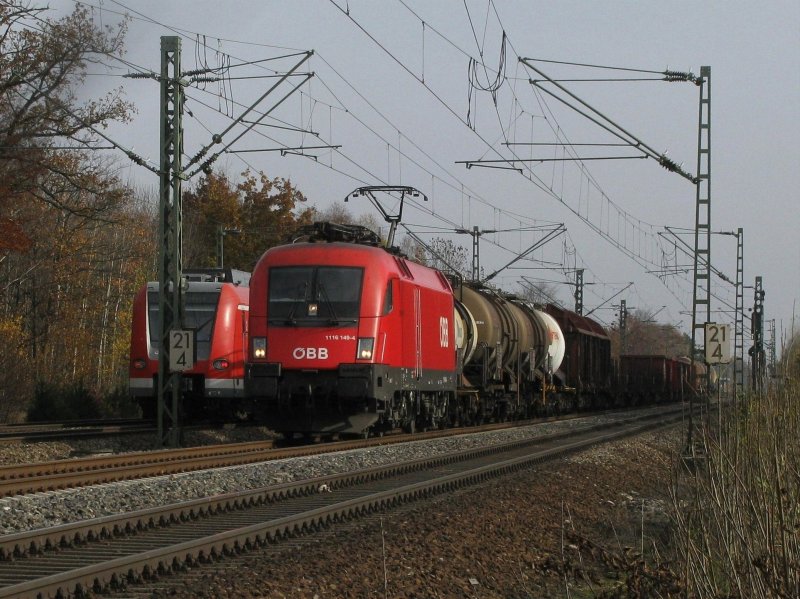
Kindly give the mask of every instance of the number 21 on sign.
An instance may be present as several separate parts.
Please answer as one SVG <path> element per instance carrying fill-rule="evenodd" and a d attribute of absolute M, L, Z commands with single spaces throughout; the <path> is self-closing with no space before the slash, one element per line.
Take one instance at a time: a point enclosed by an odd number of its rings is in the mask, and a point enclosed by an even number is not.
<path fill-rule="evenodd" d="M 171 330 L 169 340 L 169 366 L 171 372 L 180 372 L 191 369 L 194 365 L 195 359 L 195 336 L 193 330 Z"/>
<path fill-rule="evenodd" d="M 705 362 L 709 364 L 727 363 L 731 361 L 730 324 L 705 323 Z"/>

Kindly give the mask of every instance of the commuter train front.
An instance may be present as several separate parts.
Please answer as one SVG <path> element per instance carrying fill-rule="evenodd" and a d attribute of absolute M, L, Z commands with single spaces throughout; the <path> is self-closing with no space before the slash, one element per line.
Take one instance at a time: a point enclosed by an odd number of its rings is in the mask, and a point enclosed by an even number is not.
<path fill-rule="evenodd" d="M 250 314 L 250 349 L 246 380 L 247 395 L 255 402 L 258 417 L 273 429 L 288 432 L 361 433 L 369 429 L 377 431 L 401 427 L 411 430 L 420 422 L 428 426 L 444 425 L 455 412 L 450 404 L 455 401 L 458 378 L 454 332 L 454 300 L 451 285 L 441 273 L 392 254 L 379 247 L 343 242 L 321 243 L 302 242 L 269 249 L 257 264 L 251 281 Z"/>
<path fill-rule="evenodd" d="M 187 420 L 220 416 L 229 417 L 244 408 L 244 373 L 249 296 L 249 273 L 228 269 L 188 269 L 184 271 L 186 281 L 183 327 L 194 330 L 196 342 L 195 365 L 183 373 L 183 393 L 181 411 Z M 129 388 L 131 396 L 139 403 L 144 417 L 152 420 L 157 417 L 157 383 L 160 347 L 159 282 L 148 282 L 140 290 L 134 299 L 132 319 L 129 374 Z"/>

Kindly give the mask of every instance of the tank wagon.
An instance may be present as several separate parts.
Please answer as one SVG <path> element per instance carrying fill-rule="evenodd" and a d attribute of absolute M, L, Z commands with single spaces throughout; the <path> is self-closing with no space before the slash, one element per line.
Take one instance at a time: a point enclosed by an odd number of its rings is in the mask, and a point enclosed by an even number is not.
<path fill-rule="evenodd" d="M 250 290 L 250 347 L 245 380 L 247 394 L 268 426 L 278 431 L 312 433 L 358 433 L 447 426 L 530 415 L 542 407 L 541 394 L 564 354 L 564 340 L 556 321 L 522 301 L 481 286 L 448 279 L 444 274 L 381 248 L 377 236 L 362 227 L 317 223 L 304 232 L 304 240 L 267 250 L 254 269 Z"/>
<path fill-rule="evenodd" d="M 482 417 L 526 417 L 547 410 L 546 395 L 542 393 L 553 383 L 553 372 L 559 368 L 565 353 L 564 337 L 558 324 L 548 315 L 527 302 L 516 297 L 476 283 L 456 282 L 454 286 L 456 324 L 458 331 L 464 331 L 464 342 L 457 332 L 459 357 L 457 361 L 462 370 L 460 394 L 465 397 L 473 395 L 476 413 Z"/>
<path fill-rule="evenodd" d="M 187 419 L 213 415 L 220 413 L 231 414 L 239 408 L 244 397 L 244 370 L 249 311 L 249 273 L 228 269 L 192 269 L 184 271 L 187 282 L 184 307 L 184 327 L 195 330 L 196 346 L 196 362 L 193 368 L 183 373 L 184 394 L 182 408 Z M 156 418 L 157 402 L 156 396 L 159 354 L 159 282 L 147 282 L 137 294 L 133 306 L 129 371 L 129 392 L 139 404 L 146 419 Z"/>

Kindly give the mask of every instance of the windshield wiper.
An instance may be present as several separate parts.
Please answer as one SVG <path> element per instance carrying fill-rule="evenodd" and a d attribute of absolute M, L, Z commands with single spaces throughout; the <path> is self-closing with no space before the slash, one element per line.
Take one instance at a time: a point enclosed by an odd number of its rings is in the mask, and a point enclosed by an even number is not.
<path fill-rule="evenodd" d="M 305 305 L 307 297 L 308 285 L 308 281 L 305 281 L 303 288 L 302 296 L 295 299 L 284 323 L 288 325 L 295 326 L 298 324 L 294 317 L 295 313 L 297 309 L 298 305 Z"/>
<path fill-rule="evenodd" d="M 330 325 L 336 325 L 341 324 L 336 314 L 332 303 L 330 300 L 324 285 L 321 281 L 318 284 L 318 288 L 323 299 L 324 300 L 329 312 L 329 318 L 327 322 Z"/>
<path fill-rule="evenodd" d="M 214 319 L 214 315 L 210 317 L 205 321 L 201 324 L 196 327 L 196 332 L 198 333 L 211 323 Z"/>

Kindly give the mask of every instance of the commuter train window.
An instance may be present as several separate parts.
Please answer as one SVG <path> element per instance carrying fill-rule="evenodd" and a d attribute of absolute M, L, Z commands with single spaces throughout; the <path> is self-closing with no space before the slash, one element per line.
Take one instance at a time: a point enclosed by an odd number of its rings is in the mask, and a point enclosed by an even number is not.
<path fill-rule="evenodd" d="M 159 295 L 157 291 L 150 291 L 148 294 L 148 319 L 150 339 L 151 345 L 156 348 L 159 346 L 158 330 L 160 326 L 159 301 Z"/>
<path fill-rule="evenodd" d="M 278 267 L 270 269 L 268 308 L 269 321 L 272 325 L 295 326 L 337 326 L 356 323 L 359 313 L 363 269 L 348 267 L 293 267 Z"/>
<path fill-rule="evenodd" d="M 195 330 L 197 359 L 207 359 L 210 352 L 210 347 L 219 297 L 219 290 L 198 292 L 190 290 L 184 294 L 184 317 L 183 328 Z M 148 294 L 148 315 L 151 346 L 157 348 L 161 345 L 158 337 L 160 325 L 159 300 L 159 293 L 151 290 Z"/>
<path fill-rule="evenodd" d="M 195 331 L 197 359 L 208 359 L 210 352 L 210 345 L 212 340 L 219 296 L 219 291 L 207 292 L 189 292 L 185 294 L 184 311 L 184 327 Z"/>

